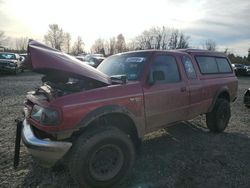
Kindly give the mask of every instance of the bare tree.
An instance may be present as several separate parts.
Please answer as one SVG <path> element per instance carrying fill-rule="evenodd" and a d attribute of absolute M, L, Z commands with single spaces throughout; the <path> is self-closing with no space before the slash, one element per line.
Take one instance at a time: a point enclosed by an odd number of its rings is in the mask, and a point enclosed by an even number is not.
<path fill-rule="evenodd" d="M 147 31 L 147 30 L 143 32 L 143 36 L 142 40 L 144 43 L 145 48 L 148 49 L 152 49 L 154 46 L 154 36 L 151 30 Z"/>
<path fill-rule="evenodd" d="M 142 34 L 138 36 L 133 39 L 130 44 L 130 48 L 132 47 L 135 49 L 129 49 L 132 50 L 139 50 L 146 49 L 145 40 L 143 34 Z"/>
<path fill-rule="evenodd" d="M 28 40 L 28 38 L 26 37 L 19 37 L 21 38 L 16 38 L 15 44 L 16 50 L 21 51 L 23 52 L 27 50 Z"/>
<path fill-rule="evenodd" d="M 113 37 L 108 40 L 105 40 L 104 43 L 104 47 L 105 55 L 107 56 L 115 54 L 116 42 L 116 37 Z"/>
<path fill-rule="evenodd" d="M 5 45 L 8 41 L 8 37 L 6 37 L 4 31 L 0 31 L 0 46 L 1 46 Z"/>
<path fill-rule="evenodd" d="M 178 30 L 173 30 L 170 37 L 169 44 L 169 49 L 177 49 L 178 42 L 179 32 Z"/>
<path fill-rule="evenodd" d="M 94 43 L 91 48 L 91 52 L 94 53 L 100 53 L 105 55 L 105 49 L 104 40 L 100 38 L 98 39 L 94 42 Z"/>
<path fill-rule="evenodd" d="M 250 65 L 250 49 L 249 47 L 248 52 L 247 61 L 248 61 Z"/>
<path fill-rule="evenodd" d="M 105 53 L 104 54 L 108 56 L 111 55 L 110 52 L 110 44 L 108 40 L 105 40 L 104 43 L 104 51 Z"/>
<path fill-rule="evenodd" d="M 214 41 L 210 39 L 209 39 L 207 40 L 206 40 L 203 46 L 203 48 L 211 51 L 216 51 L 216 46 L 217 46 L 215 41 Z"/>
<path fill-rule="evenodd" d="M 46 44 L 51 46 L 53 48 L 57 48 L 55 49 L 61 50 L 62 46 L 64 42 L 64 34 L 62 28 L 58 28 L 60 27 L 56 24 L 50 24 L 49 27 L 49 29 L 46 35 L 44 35 L 44 39 Z"/>
<path fill-rule="evenodd" d="M 110 50 L 109 55 L 111 55 L 115 54 L 116 38 L 115 37 L 111 37 L 113 38 L 110 38 L 109 42 L 109 46 Z"/>
<path fill-rule="evenodd" d="M 171 29 L 164 26 L 162 27 L 154 27 L 150 28 L 148 34 L 151 35 L 150 40 L 151 45 L 150 45 L 152 49 L 167 49 L 168 47 L 171 33 Z"/>
<path fill-rule="evenodd" d="M 189 47 L 189 42 L 188 42 L 190 37 L 189 36 L 185 36 L 182 32 L 180 32 L 178 42 L 177 49 L 184 49 Z"/>
<path fill-rule="evenodd" d="M 81 37 L 79 36 L 78 36 L 72 48 L 72 54 L 74 55 L 78 55 L 84 52 L 84 43 Z"/>
<path fill-rule="evenodd" d="M 69 55 L 71 48 L 71 37 L 70 33 L 66 32 L 65 34 L 64 32 L 64 45 L 66 53 L 68 53 Z"/>
<path fill-rule="evenodd" d="M 129 51 L 138 50 L 140 49 L 137 49 L 137 44 L 135 40 L 131 40 L 127 45 L 127 48 Z"/>
<path fill-rule="evenodd" d="M 187 48 L 189 43 L 189 37 L 184 35 L 183 33 L 178 30 L 168 28 L 164 26 L 162 27 L 153 27 L 148 30 L 146 30 L 143 32 L 133 40 L 130 43 L 130 50 L 133 45 L 134 49 L 134 50 L 141 49 L 161 49 L 163 50 L 168 49 Z"/>
<path fill-rule="evenodd" d="M 171 49 L 179 49 L 188 48 L 189 46 L 189 38 L 190 38 L 189 36 L 185 36 L 183 33 L 176 29 L 174 30 L 173 30 L 171 34 L 169 43 L 168 48 Z"/>
<path fill-rule="evenodd" d="M 124 36 L 121 34 L 120 33 L 117 37 L 116 44 L 115 45 L 115 49 L 117 53 L 120 53 L 126 51 L 126 44 Z"/>
<path fill-rule="evenodd" d="M 151 30 L 147 30 L 143 31 L 141 35 L 140 35 L 135 38 L 137 45 L 137 49 L 153 49 L 154 43 L 154 36 L 152 34 Z"/>
<path fill-rule="evenodd" d="M 164 26 L 163 26 L 161 30 L 161 36 L 162 34 L 161 41 L 161 45 L 159 49 L 166 50 L 164 49 L 168 49 L 169 43 L 170 42 L 169 39 L 172 31 L 171 29 Z"/>
<path fill-rule="evenodd" d="M 161 47 L 161 43 L 162 39 L 163 35 L 162 37 L 162 32 L 160 28 L 158 27 L 153 27 L 151 30 L 152 33 L 154 37 L 153 36 L 154 40 L 154 47 L 152 48 L 156 49 L 160 49 Z"/>

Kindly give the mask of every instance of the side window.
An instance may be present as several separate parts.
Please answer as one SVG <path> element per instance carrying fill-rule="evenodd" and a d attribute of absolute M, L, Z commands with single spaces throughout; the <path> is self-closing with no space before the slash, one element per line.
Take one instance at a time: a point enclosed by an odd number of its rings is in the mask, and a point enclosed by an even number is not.
<path fill-rule="evenodd" d="M 204 74 L 209 74 L 227 73 L 231 73 L 232 71 L 231 67 L 230 67 L 229 63 L 226 58 L 222 57 L 218 57 L 202 56 L 196 56 L 196 59 L 200 68 L 201 73 Z"/>
<path fill-rule="evenodd" d="M 188 56 L 183 56 L 182 58 L 182 62 L 185 69 L 186 74 L 189 80 L 196 79 L 196 73 L 191 60 Z"/>
<path fill-rule="evenodd" d="M 226 58 L 216 58 L 216 61 L 218 65 L 219 71 L 219 72 L 224 73 L 228 73 L 232 72 L 232 70 L 229 64 L 229 63 Z"/>
<path fill-rule="evenodd" d="M 206 74 L 217 73 L 219 72 L 217 64 L 214 57 L 201 56 L 197 56 L 196 59 L 200 68 L 201 73 Z"/>
<path fill-rule="evenodd" d="M 180 77 L 179 72 L 175 58 L 173 56 L 165 55 L 160 55 L 155 58 L 155 61 L 151 68 L 152 72 L 153 79 L 154 79 L 156 83 L 174 83 L 180 81 Z"/>

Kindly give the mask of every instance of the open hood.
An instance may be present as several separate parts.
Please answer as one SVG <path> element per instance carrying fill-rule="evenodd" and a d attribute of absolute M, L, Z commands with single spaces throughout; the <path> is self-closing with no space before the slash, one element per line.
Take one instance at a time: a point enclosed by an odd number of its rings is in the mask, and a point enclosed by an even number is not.
<path fill-rule="evenodd" d="M 33 71 L 47 75 L 52 74 L 55 76 L 62 76 L 73 77 L 81 79 L 92 79 L 99 82 L 107 84 L 111 84 L 110 77 L 105 74 L 73 57 L 55 49 L 49 47 L 45 45 L 34 40 L 29 40 L 28 47 L 28 51 L 29 57 L 27 62 L 28 66 L 32 68 Z"/>

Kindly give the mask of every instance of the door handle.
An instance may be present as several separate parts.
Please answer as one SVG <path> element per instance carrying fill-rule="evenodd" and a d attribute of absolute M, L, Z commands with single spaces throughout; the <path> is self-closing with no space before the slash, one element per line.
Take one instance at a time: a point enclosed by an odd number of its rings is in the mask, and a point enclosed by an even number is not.
<path fill-rule="evenodd" d="M 181 92 L 185 92 L 186 91 L 186 87 L 181 87 L 180 90 Z"/>

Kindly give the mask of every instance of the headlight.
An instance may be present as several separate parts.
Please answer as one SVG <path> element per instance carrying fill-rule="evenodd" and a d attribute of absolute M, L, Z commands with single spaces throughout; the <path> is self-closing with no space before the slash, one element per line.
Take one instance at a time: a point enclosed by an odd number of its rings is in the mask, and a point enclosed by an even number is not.
<path fill-rule="evenodd" d="M 44 108 L 37 105 L 34 105 L 31 113 L 31 118 L 39 122 L 43 125 L 57 125 L 59 122 L 59 115 L 57 111 L 52 109 Z"/>

